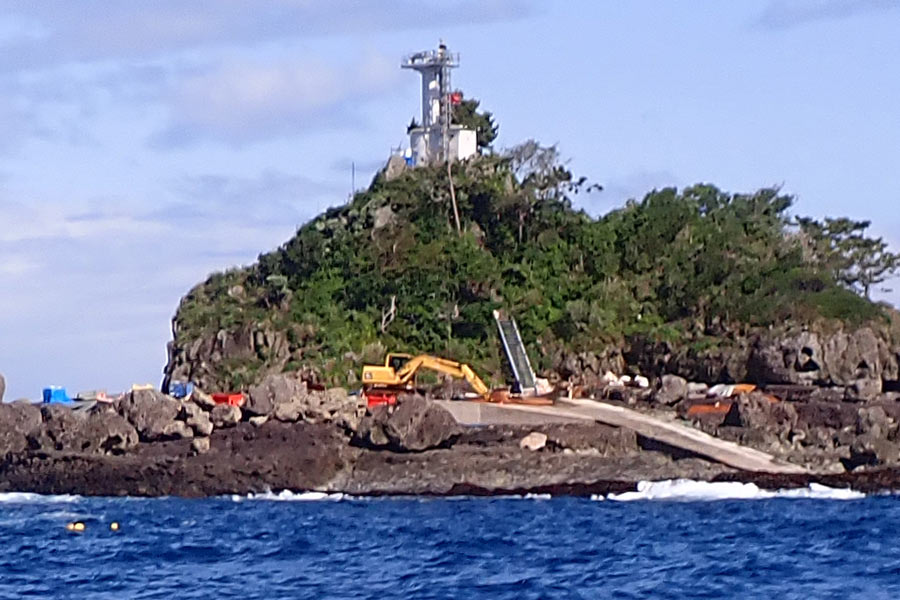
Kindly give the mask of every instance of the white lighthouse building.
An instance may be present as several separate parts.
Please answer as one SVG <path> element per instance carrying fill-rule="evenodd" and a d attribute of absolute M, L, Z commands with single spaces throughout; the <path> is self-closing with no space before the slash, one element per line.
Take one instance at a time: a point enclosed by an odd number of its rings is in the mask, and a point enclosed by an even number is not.
<path fill-rule="evenodd" d="M 417 70 L 422 76 L 422 120 L 420 125 L 409 130 L 411 160 L 412 166 L 418 166 L 448 161 L 463 160 L 477 153 L 477 140 L 475 131 L 452 123 L 452 106 L 454 101 L 450 75 L 452 69 L 459 66 L 459 55 L 450 53 L 441 41 L 437 50 L 417 52 L 406 57 L 401 61 L 401 68 Z"/>

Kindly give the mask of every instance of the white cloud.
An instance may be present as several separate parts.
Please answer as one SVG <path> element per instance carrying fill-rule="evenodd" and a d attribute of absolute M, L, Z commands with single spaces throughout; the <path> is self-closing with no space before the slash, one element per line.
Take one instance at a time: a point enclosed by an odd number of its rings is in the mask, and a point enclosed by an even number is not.
<path fill-rule="evenodd" d="M 46 38 L 49 32 L 45 26 L 35 19 L 23 17 L 15 15 L 5 15 L 0 17 L 0 47 L 8 45 L 26 43 L 34 43 Z"/>
<path fill-rule="evenodd" d="M 900 8 L 900 3 L 895 0 L 772 0 L 757 20 L 757 26 L 773 29 L 784 29 L 802 25 L 812 22 L 848 18 L 863 14 Z"/>
<path fill-rule="evenodd" d="M 4 9 L 10 23 L 6 52 L 0 55 L 0 69 L 72 62 L 143 58 L 215 45 L 243 45 L 290 39 L 298 40 L 348 33 L 367 33 L 424 28 L 444 28 L 458 25 L 512 20 L 532 13 L 533 0 L 395 0 L 389 1 L 325 0 L 203 0 L 187 3 L 182 0 L 110 0 L 103 2 L 73 2 L 69 0 L 5 0 Z M 36 43 L 35 34 L 23 35 L 22 30 L 36 32 L 41 43 Z"/>
<path fill-rule="evenodd" d="M 402 76 L 394 61 L 382 55 L 370 54 L 362 62 L 355 64 L 338 64 L 315 60 L 248 61 L 224 62 L 210 71 L 189 76 L 177 83 L 170 97 L 165 100 L 169 113 L 169 124 L 156 142 L 178 144 L 203 139 L 215 139 L 237 144 L 293 134 L 323 127 L 346 125 L 359 119 L 356 109 L 358 104 L 394 91 Z"/>
<path fill-rule="evenodd" d="M 135 233 L 158 233 L 160 225 L 134 215 L 120 214 L 106 203 L 90 203 L 88 210 L 76 205 L 68 204 L 34 202 L 27 205 L 22 202 L 0 202 L 0 222 L 13 224 L 15 226 L 0 228 L 0 243 L 15 243 L 28 241 L 52 239 L 79 239 L 93 237 L 101 238 L 110 235 L 127 235 Z"/>
<path fill-rule="evenodd" d="M 39 263 L 26 256 L 13 254 L 6 254 L 0 250 L 0 276 L 5 277 L 17 277 L 26 274 L 39 268 Z"/>

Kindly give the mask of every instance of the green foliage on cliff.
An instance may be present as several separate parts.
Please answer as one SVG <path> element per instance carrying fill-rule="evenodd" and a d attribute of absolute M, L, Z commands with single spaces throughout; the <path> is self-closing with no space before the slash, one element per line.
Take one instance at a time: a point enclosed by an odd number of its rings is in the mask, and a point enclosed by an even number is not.
<path fill-rule="evenodd" d="M 491 310 L 502 308 L 515 316 L 539 366 L 547 369 L 558 351 L 596 350 L 634 335 L 675 342 L 710 344 L 732 332 L 793 321 L 810 322 L 824 318 L 856 323 L 882 317 L 882 309 L 857 293 L 859 281 L 847 281 L 846 274 L 866 271 L 865 257 L 829 238 L 834 232 L 813 229 L 808 220 L 795 225 L 788 211 L 793 199 L 770 188 L 747 194 L 729 194 L 709 185 L 657 190 L 597 219 L 572 207 L 572 197 L 591 188 L 587 181 L 575 178 L 560 161 L 556 150 L 529 142 L 502 156 L 481 157 L 453 167 L 453 181 L 463 232 L 454 227 L 446 167 L 411 169 L 390 180 L 379 174 L 368 190 L 301 227 L 296 236 L 251 267 L 213 276 L 184 299 L 179 311 L 177 344 L 259 320 L 288 333 L 292 355 L 290 366 L 312 364 L 341 379 L 358 368 L 361 356 L 374 360 L 385 350 L 433 353 L 472 363 L 484 376 L 499 375 L 501 361 Z"/>

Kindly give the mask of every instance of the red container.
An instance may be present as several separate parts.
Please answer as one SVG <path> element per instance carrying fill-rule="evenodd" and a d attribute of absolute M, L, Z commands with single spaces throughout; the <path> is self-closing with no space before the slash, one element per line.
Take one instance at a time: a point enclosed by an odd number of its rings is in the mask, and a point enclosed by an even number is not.
<path fill-rule="evenodd" d="M 245 399 L 243 393 L 216 393 L 212 394 L 213 401 L 217 404 L 225 404 L 238 407 L 243 406 Z"/>
<path fill-rule="evenodd" d="M 367 406 L 368 408 L 387 405 L 396 405 L 397 401 L 397 396 L 396 392 L 376 391 L 368 391 L 366 394 Z"/>
<path fill-rule="evenodd" d="M 693 405 L 687 410 L 687 416 L 705 415 L 709 415 L 713 414 L 718 415 L 724 415 L 728 413 L 732 406 L 732 402 L 716 402 L 713 404 L 697 404 Z"/>

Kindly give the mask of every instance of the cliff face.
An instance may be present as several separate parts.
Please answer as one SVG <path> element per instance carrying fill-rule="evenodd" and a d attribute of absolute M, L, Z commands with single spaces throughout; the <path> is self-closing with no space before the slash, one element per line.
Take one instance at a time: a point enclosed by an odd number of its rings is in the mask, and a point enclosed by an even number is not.
<path fill-rule="evenodd" d="M 842 386 L 867 396 L 898 385 L 898 329 L 893 311 L 870 302 L 839 281 L 837 268 L 810 251 L 810 240 L 794 227 L 786 212 L 792 202 L 771 189 L 747 195 L 727 194 L 707 185 L 655 192 L 597 220 L 571 208 L 570 197 L 588 188 L 556 160 L 555 150 L 531 147 L 509 158 L 483 157 L 454 167 L 452 196 L 445 169 L 382 172 L 368 190 L 301 227 L 295 237 L 248 268 L 215 274 L 185 295 L 175 316 L 164 385 L 173 380 L 190 380 L 207 390 L 245 388 L 272 372 L 297 371 L 315 383 L 354 385 L 361 361 L 379 361 L 386 351 L 428 352 L 470 362 L 484 378 L 502 382 L 502 361 L 491 312 L 498 307 L 516 316 L 537 370 L 553 378 L 589 385 L 609 370 L 620 374 L 634 369 L 651 376 L 673 373 L 698 381 L 757 381 Z M 458 205 L 459 229 L 451 203 L 454 196 Z"/>

